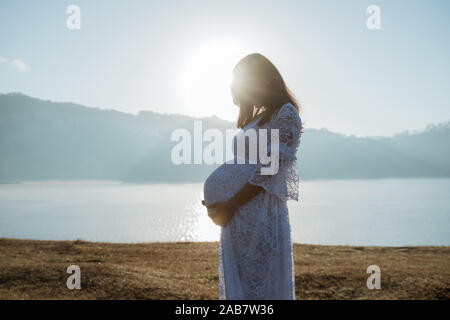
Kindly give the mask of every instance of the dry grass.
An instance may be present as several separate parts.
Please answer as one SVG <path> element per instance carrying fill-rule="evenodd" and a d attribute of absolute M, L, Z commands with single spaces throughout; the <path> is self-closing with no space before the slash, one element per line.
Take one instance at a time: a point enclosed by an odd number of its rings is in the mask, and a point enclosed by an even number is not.
<path fill-rule="evenodd" d="M 128 244 L 95 243 L 80 241 L 45 241 L 0 239 L 0 299 L 216 299 L 218 292 L 217 258 L 218 252 L 218 243 L 162 243 Z M 300 245 L 296 244 L 294 248 L 296 293 L 298 299 L 450 299 L 450 247 L 413 247 L 395 248 Z M 366 268 L 373 263 L 381 267 L 381 290 L 368 290 L 366 286 Z M 80 266 L 82 290 L 71 290 L 66 289 L 66 268 L 72 264 Z"/>

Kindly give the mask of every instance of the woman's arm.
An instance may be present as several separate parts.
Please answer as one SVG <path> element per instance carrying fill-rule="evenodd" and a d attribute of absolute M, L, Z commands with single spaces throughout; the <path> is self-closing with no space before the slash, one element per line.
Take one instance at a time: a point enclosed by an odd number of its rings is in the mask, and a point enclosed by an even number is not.
<path fill-rule="evenodd" d="M 211 205 L 207 206 L 207 208 L 215 208 L 216 210 L 213 214 L 209 214 L 210 218 L 218 225 L 225 227 L 232 218 L 237 210 L 239 208 L 246 203 L 256 196 L 264 188 L 247 183 L 244 187 L 240 189 L 236 195 L 232 197 L 229 201 L 225 202 L 218 202 Z M 202 204 L 206 206 L 205 202 L 202 200 Z"/>
<path fill-rule="evenodd" d="M 254 184 L 246 183 L 242 189 L 232 198 L 228 201 L 229 205 L 233 208 L 235 208 L 235 211 L 240 207 L 253 198 L 263 189 L 263 187 L 252 185 Z"/>

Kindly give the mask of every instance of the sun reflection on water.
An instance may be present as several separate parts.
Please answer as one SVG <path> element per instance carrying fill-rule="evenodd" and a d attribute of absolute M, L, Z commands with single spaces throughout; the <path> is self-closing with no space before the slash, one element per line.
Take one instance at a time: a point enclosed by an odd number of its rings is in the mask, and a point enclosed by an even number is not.
<path fill-rule="evenodd" d="M 195 201 L 187 206 L 186 210 L 189 216 L 187 223 L 186 230 L 186 240 L 197 241 L 219 241 L 220 235 L 220 227 L 216 226 L 210 219 L 207 214 L 206 208 L 201 204 L 201 200 L 203 199 L 202 192 L 197 192 L 195 195 Z"/>

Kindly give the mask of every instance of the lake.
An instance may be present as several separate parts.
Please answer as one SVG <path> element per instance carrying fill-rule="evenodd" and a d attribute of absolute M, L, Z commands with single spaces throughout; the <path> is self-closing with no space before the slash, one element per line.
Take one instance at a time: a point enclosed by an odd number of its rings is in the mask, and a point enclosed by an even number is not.
<path fill-rule="evenodd" d="M 70 240 L 81 239 L 89 241 L 124 242 L 207 241 L 218 241 L 220 229 L 211 222 L 200 202 L 202 198 L 202 184 L 134 184 L 115 182 L 84 181 L 80 182 L 29 182 L 0 185 L 0 237 L 55 240 Z M 300 202 L 289 202 L 290 217 L 293 242 L 306 244 L 400 246 L 431 245 L 450 245 L 450 179 L 384 179 L 370 180 L 304 181 L 300 183 Z"/>

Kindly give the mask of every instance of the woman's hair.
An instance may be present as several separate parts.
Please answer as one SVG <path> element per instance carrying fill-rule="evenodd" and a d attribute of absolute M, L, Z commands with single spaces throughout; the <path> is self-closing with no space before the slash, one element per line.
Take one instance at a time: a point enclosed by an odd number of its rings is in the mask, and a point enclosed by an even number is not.
<path fill-rule="evenodd" d="M 240 107 L 239 116 L 237 122 L 237 127 L 242 128 L 251 121 L 258 115 L 262 113 L 259 124 L 263 124 L 268 121 L 273 114 L 286 103 L 289 102 L 298 110 L 300 109 L 298 103 L 293 95 L 287 87 L 280 73 L 270 60 L 258 53 L 254 53 L 246 56 L 237 63 L 233 70 L 233 80 L 231 85 L 231 89 L 234 101 Z"/>

